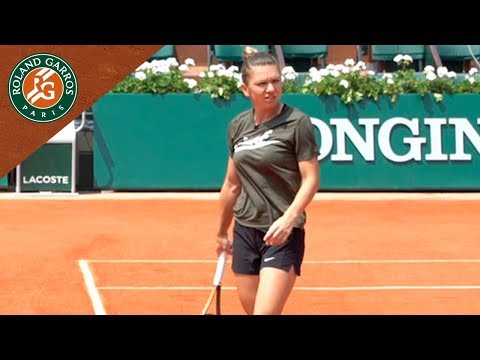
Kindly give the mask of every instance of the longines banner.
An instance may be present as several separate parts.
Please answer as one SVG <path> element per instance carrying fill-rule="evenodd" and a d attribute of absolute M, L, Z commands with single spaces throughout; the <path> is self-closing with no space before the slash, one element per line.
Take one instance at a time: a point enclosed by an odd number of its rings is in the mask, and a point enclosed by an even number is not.
<path fill-rule="evenodd" d="M 475 190 L 480 188 L 480 94 L 448 95 L 442 103 L 437 103 L 431 98 L 414 94 L 402 95 L 395 104 L 387 98 L 346 106 L 337 98 L 298 94 L 283 94 L 283 101 L 302 110 L 310 116 L 317 138 L 320 154 L 318 158 L 320 166 L 321 190 L 459 190 Z M 157 98 L 140 94 L 107 94 L 93 106 L 95 119 L 94 174 L 96 186 L 105 189 L 185 189 L 218 190 L 223 183 L 227 153 L 225 136 L 228 122 L 238 113 L 251 107 L 246 97 L 237 96 L 228 103 L 220 105 L 207 96 L 171 94 Z M 140 120 L 144 126 L 131 126 Z M 270 134 L 259 135 L 259 141 Z"/>
<path fill-rule="evenodd" d="M 0 50 L 0 119 L 0 179 L 34 152 L 118 83 L 164 45 L 36 45 L 1 45 Z"/>

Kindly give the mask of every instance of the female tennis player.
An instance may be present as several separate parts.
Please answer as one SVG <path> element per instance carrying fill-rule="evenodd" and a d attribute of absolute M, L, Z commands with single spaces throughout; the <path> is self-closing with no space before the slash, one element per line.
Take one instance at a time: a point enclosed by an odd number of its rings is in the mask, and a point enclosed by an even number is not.
<path fill-rule="evenodd" d="M 228 125 L 228 136 L 229 156 L 225 179 L 220 192 L 220 218 L 217 236 L 217 255 L 226 249 L 232 256 L 232 269 L 235 275 L 238 296 L 245 312 L 250 315 L 277 315 L 281 314 L 297 278 L 300 274 L 305 248 L 305 236 L 306 208 L 319 188 L 318 147 L 315 140 L 313 127 L 309 117 L 298 109 L 280 102 L 282 94 L 282 80 L 278 61 L 273 55 L 247 47 L 244 52 L 244 61 L 242 65 L 242 92 L 251 100 L 252 108 L 237 115 Z M 232 242 L 228 238 L 228 232 L 234 219 Z"/>

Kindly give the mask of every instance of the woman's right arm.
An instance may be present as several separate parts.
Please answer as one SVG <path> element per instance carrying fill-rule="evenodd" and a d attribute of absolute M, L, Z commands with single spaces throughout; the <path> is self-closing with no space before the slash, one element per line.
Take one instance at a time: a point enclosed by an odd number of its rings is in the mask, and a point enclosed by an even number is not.
<path fill-rule="evenodd" d="M 217 235 L 217 254 L 219 255 L 222 251 L 226 249 L 231 253 L 231 247 L 228 238 L 228 230 L 233 218 L 233 208 L 238 197 L 241 191 L 241 183 L 237 173 L 235 164 L 232 158 L 229 157 L 225 179 L 220 192 L 220 220 Z"/>

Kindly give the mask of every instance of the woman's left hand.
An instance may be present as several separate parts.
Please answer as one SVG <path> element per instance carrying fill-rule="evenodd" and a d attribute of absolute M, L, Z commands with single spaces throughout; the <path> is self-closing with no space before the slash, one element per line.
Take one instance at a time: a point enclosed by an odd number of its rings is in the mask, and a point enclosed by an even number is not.
<path fill-rule="evenodd" d="M 270 227 L 264 237 L 264 240 L 267 245 L 279 245 L 285 242 L 288 238 L 292 232 L 293 226 L 287 219 L 282 216 L 275 221 Z"/>

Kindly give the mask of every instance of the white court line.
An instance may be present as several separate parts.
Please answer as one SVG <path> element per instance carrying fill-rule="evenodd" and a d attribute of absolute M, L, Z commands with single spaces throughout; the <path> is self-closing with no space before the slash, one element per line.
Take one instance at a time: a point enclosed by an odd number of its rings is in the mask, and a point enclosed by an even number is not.
<path fill-rule="evenodd" d="M 85 284 L 86 288 L 94 309 L 95 315 L 107 315 L 104 307 L 97 287 L 96 287 L 93 275 L 89 267 L 87 260 L 78 260 L 79 265 Z"/>
<path fill-rule="evenodd" d="M 147 191 L 143 192 L 125 192 L 103 191 L 99 193 L 72 194 L 68 193 L 54 193 L 50 194 L 38 193 L 20 193 L 10 192 L 0 193 L 0 200 L 71 200 L 75 201 L 82 200 L 188 200 L 208 200 L 219 201 L 219 192 L 151 192 Z M 318 201 L 345 200 L 350 201 L 354 200 L 367 201 L 402 200 L 480 200 L 480 192 L 406 192 L 320 192 L 316 193 L 313 200 Z"/>
<path fill-rule="evenodd" d="M 294 290 L 301 291 L 357 291 L 364 290 L 368 291 L 389 290 L 459 290 L 480 289 L 480 285 L 428 285 L 422 286 L 406 285 L 404 286 L 358 286 L 336 287 L 294 287 Z M 181 286 L 137 286 L 139 287 L 131 286 L 103 286 L 97 288 L 101 290 L 132 290 L 136 291 L 147 290 L 160 290 L 183 291 L 188 291 L 211 290 L 211 287 Z M 236 287 L 226 286 L 221 288 L 224 290 L 235 290 Z"/>
<path fill-rule="evenodd" d="M 480 259 L 377 259 L 360 259 L 356 260 L 353 259 L 349 260 L 305 260 L 302 264 L 364 264 L 387 263 L 480 263 Z M 193 259 L 189 260 L 185 259 L 91 259 L 87 260 L 83 260 L 93 263 L 216 263 L 218 260 Z"/>
<path fill-rule="evenodd" d="M 392 290 L 476 290 L 480 289 L 480 285 L 413 285 L 387 286 L 357 286 L 335 287 L 294 287 L 294 290 L 301 291 L 369 291 Z M 377 260 L 373 259 L 367 260 L 363 259 L 355 260 L 306 260 L 303 264 L 351 264 L 404 263 L 480 263 L 480 259 L 381 259 Z M 98 290 L 111 291 L 153 291 L 157 290 L 172 291 L 204 291 L 211 290 L 211 286 L 104 286 L 96 287 L 92 285 L 98 295 Z M 216 260 L 157 259 L 94 259 L 80 261 L 96 263 L 216 263 Z M 230 286 L 223 286 L 222 289 L 227 290 L 234 290 L 237 288 Z M 86 265 L 89 272 L 88 265 Z"/>

